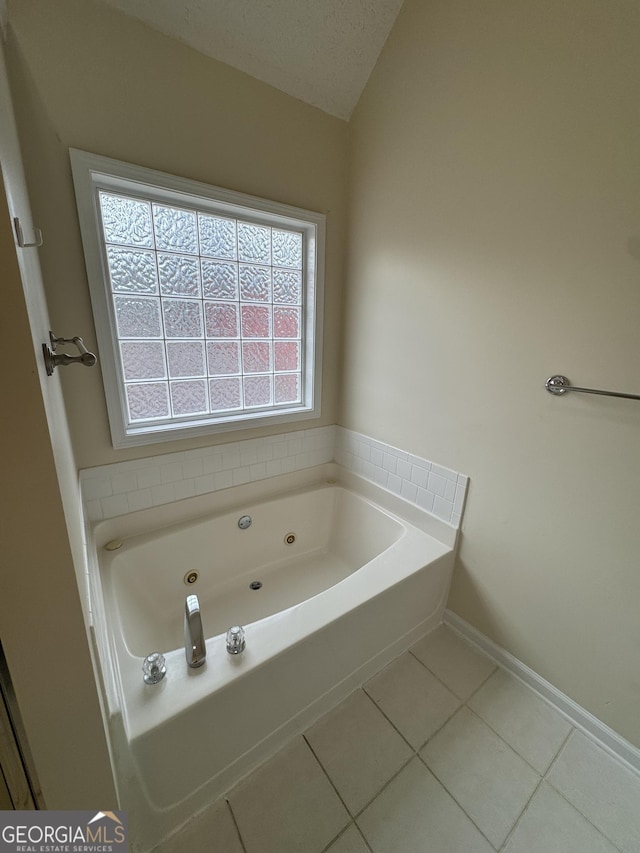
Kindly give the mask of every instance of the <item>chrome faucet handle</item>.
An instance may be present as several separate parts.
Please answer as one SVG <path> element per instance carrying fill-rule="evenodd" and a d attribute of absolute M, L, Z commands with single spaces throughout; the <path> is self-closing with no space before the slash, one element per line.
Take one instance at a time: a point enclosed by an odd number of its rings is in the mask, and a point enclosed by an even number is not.
<path fill-rule="evenodd" d="M 228 629 L 226 636 L 226 649 L 229 654 L 234 655 L 242 653 L 246 647 L 245 630 L 240 626 L 233 626 Z"/>
<path fill-rule="evenodd" d="M 163 680 L 166 675 L 165 657 L 159 652 L 153 652 L 146 657 L 143 663 L 142 669 L 144 683 L 150 685 L 154 685 Z"/>

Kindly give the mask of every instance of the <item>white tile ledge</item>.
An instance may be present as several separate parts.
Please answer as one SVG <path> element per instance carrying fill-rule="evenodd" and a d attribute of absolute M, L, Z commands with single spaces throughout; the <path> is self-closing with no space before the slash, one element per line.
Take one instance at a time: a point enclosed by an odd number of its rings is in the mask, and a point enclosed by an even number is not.
<path fill-rule="evenodd" d="M 330 425 L 168 454 L 159 455 L 81 470 L 79 475 L 85 509 L 89 522 L 101 521 L 250 483 L 255 483 L 334 461 L 358 476 L 383 489 L 410 505 L 433 516 L 456 530 L 460 528 L 469 481 L 467 476 L 423 458 L 340 426 Z"/>
<path fill-rule="evenodd" d="M 621 762 L 632 771 L 640 776 L 640 750 L 573 700 L 456 614 L 446 609 L 443 622 L 481 650 L 497 664 L 534 691 L 551 705 L 579 730 L 597 742 L 607 753 Z"/>

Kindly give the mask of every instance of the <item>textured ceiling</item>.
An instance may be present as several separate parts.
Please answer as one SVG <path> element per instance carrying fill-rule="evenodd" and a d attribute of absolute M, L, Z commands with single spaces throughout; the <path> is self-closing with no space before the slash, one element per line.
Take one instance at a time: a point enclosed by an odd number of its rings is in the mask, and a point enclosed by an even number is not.
<path fill-rule="evenodd" d="M 297 98 L 343 119 L 350 117 L 401 7 L 403 0 L 101 0 L 109 5 L 167 35 L 174 37 L 201 52 L 241 70 Z"/>

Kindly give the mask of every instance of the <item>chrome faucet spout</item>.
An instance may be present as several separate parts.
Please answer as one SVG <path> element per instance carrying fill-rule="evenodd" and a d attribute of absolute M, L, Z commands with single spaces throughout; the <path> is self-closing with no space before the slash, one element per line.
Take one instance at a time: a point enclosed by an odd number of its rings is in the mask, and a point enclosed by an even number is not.
<path fill-rule="evenodd" d="M 185 609 L 184 629 L 185 643 L 185 653 L 188 666 L 194 668 L 201 666 L 205 663 L 206 657 L 206 647 L 202 624 L 199 601 L 196 594 L 186 596 Z"/>

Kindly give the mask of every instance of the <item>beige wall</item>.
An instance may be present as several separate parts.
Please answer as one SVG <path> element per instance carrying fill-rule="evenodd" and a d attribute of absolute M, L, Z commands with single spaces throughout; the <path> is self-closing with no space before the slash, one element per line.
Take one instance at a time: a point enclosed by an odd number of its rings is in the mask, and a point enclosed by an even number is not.
<path fill-rule="evenodd" d="M 46 238 L 41 257 L 52 323 L 57 335 L 82 335 L 90 349 L 96 345 L 68 158 L 69 146 L 328 214 L 325 295 L 324 397 L 321 419 L 304 422 L 307 427 L 335 423 L 337 416 L 337 366 L 344 244 L 344 195 L 346 183 L 347 124 L 184 46 L 92 0 L 19 0 L 9 3 L 10 28 L 9 61 L 34 215 Z M 119 451 L 112 449 L 100 372 L 71 369 L 62 378 L 76 459 L 81 468 L 248 436 L 240 432 Z"/>
<path fill-rule="evenodd" d="M 577 385 L 640 392 L 640 114 L 638 110 L 640 7 L 631 0 L 575 0 L 544 4 L 525 0 L 407 0 L 352 121 L 350 237 L 345 335 L 346 347 L 341 423 L 471 475 L 471 490 L 450 607 L 633 742 L 640 746 L 640 523 L 640 403 L 576 394 L 554 399 L 542 387 L 549 374 L 564 373 Z"/>

